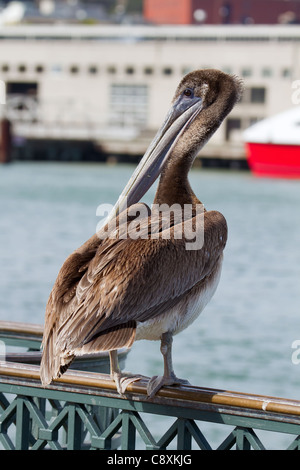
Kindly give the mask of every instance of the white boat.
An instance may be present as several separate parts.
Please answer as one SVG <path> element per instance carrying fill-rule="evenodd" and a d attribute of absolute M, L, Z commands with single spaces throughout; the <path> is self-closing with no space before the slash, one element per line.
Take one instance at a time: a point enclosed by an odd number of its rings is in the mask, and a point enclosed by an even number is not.
<path fill-rule="evenodd" d="M 286 111 L 261 121 L 253 125 L 246 130 L 244 134 L 248 164 L 253 173 L 258 176 L 268 176 L 290 178 L 300 178 L 300 106 L 296 106 Z"/>

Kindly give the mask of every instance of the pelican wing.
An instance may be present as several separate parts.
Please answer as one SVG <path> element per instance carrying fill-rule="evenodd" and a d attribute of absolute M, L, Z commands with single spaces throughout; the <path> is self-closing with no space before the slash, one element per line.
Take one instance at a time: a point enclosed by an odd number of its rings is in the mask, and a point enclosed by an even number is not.
<path fill-rule="evenodd" d="M 131 345 L 134 338 L 134 330 L 136 322 L 142 322 L 160 315 L 172 307 L 197 284 L 210 274 L 223 251 L 227 236 L 227 228 L 225 219 L 220 213 L 212 211 L 202 215 L 202 220 L 195 229 L 202 230 L 204 225 L 204 248 L 195 251 L 186 249 L 186 237 L 177 238 L 180 225 L 172 226 L 168 234 L 162 223 L 158 239 L 142 238 L 149 236 L 150 226 L 149 219 L 144 219 L 140 224 L 140 238 L 134 240 L 130 237 L 103 240 L 86 266 L 83 262 L 84 258 L 88 258 L 93 251 L 95 240 L 86 245 L 88 256 L 82 249 L 80 272 L 82 276 L 76 285 L 62 295 L 65 303 L 60 301 L 60 312 L 56 313 L 57 346 L 60 351 L 75 351 L 92 342 L 96 350 L 112 348 L 112 336 L 120 344 L 116 347 L 123 347 L 123 343 Z M 164 239 L 165 234 L 169 237 Z"/>

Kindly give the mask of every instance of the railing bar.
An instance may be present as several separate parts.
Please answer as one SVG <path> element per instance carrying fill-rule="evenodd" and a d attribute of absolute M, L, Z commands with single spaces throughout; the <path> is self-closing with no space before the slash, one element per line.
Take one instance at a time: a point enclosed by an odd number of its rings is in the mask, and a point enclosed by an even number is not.
<path fill-rule="evenodd" d="M 12 441 L 8 435 L 6 434 L 8 433 L 0 433 L 0 441 L 2 444 L 5 450 L 15 450 L 15 446 L 14 446 Z"/>
<path fill-rule="evenodd" d="M 300 416 L 300 401 L 255 395 L 245 395 L 238 392 L 226 392 L 219 390 L 207 391 L 207 389 L 192 387 L 164 387 L 158 394 L 158 398 L 176 399 L 191 402 L 199 402 L 214 405 L 225 405 L 269 412 L 280 413 L 290 415 Z M 103 374 L 74 371 L 69 371 L 61 378 L 52 383 L 54 387 L 56 384 L 75 385 L 97 389 L 116 390 L 116 385 L 107 374 Z M 11 363 L 7 364 L 2 362 L 0 366 L 0 375 L 10 377 L 30 379 L 39 382 L 34 384 L 34 386 L 40 386 L 39 371 L 39 367 L 31 365 L 21 366 L 19 364 Z M 144 395 L 147 393 L 147 382 L 142 381 L 128 385 L 128 392 L 138 393 Z"/>
<path fill-rule="evenodd" d="M 26 399 L 22 396 L 18 396 L 16 399 L 17 403 L 16 412 L 16 450 L 27 450 L 29 446 L 29 411 L 25 404 Z"/>
<path fill-rule="evenodd" d="M 265 450 L 265 448 L 264 446 L 256 434 L 253 429 L 248 429 L 247 436 L 247 438 L 250 444 L 254 450 Z"/>
<path fill-rule="evenodd" d="M 234 432 L 236 436 L 236 449 L 239 450 L 250 450 L 250 443 L 247 438 L 245 432 L 246 431 L 242 428 L 237 428 Z"/>
<path fill-rule="evenodd" d="M 3 422 L 4 424 L 6 421 L 6 426 L 8 426 L 12 423 L 16 424 L 16 408 L 17 404 L 16 401 L 11 402 L 8 406 L 3 412 L 0 417 L 0 431 L 1 433 L 4 426 Z"/>
<path fill-rule="evenodd" d="M 35 443 L 32 445 L 31 450 L 43 450 L 45 446 L 49 443 L 45 440 L 41 439 L 37 439 Z"/>
<path fill-rule="evenodd" d="M 167 416 L 172 416 L 230 425 L 233 426 L 242 425 L 246 422 L 248 427 L 254 427 L 257 429 L 266 430 L 299 435 L 299 418 L 290 416 L 247 410 L 240 408 L 233 409 L 232 407 L 218 407 L 205 409 L 193 408 L 189 408 L 189 403 L 174 400 L 170 405 L 170 401 L 165 400 L 158 404 L 153 402 L 145 401 L 135 401 L 131 395 L 126 400 L 119 398 L 115 395 L 113 397 L 105 396 L 105 394 L 94 395 L 92 390 L 87 390 L 86 394 L 80 393 L 75 393 L 74 390 L 67 388 L 61 389 L 46 389 L 38 387 L 34 387 L 20 386 L 18 383 L 18 393 L 29 396 L 33 396 L 49 400 L 53 398 L 63 401 L 78 403 L 98 405 L 115 409 L 123 409 Z M 5 393 L 11 393 L 15 383 L 0 383 L 0 389 Z"/>
<path fill-rule="evenodd" d="M 176 420 L 172 425 L 165 433 L 160 439 L 157 443 L 158 448 L 161 449 L 166 449 L 166 448 L 172 441 L 177 434 L 178 432 L 178 425 L 177 421 L 179 420 Z"/>
<path fill-rule="evenodd" d="M 112 439 L 113 437 L 118 431 L 122 426 L 122 414 L 120 413 L 107 427 L 103 433 L 97 438 L 93 437 L 92 442 L 93 447 L 98 447 L 102 449 L 111 449 Z"/>
<path fill-rule="evenodd" d="M 134 424 L 132 420 L 131 419 L 131 412 L 129 411 L 122 411 L 121 416 L 122 414 L 122 426 L 121 445 L 121 449 L 124 450 L 134 450 L 135 448 L 136 436 L 136 429 Z"/>
<path fill-rule="evenodd" d="M 4 395 L 5 394 L 0 393 L 0 406 L 2 409 L 6 409 L 9 405 L 9 403 L 7 399 Z"/>
<path fill-rule="evenodd" d="M 218 447 L 217 450 L 230 450 L 236 442 L 236 436 L 233 430 L 224 440 Z"/>
<path fill-rule="evenodd" d="M 297 437 L 290 445 L 287 449 L 288 450 L 300 450 L 300 436 L 297 436 Z"/>
<path fill-rule="evenodd" d="M 198 445 L 201 450 L 212 450 L 212 449 L 209 443 L 201 431 L 198 427 L 194 420 L 187 420 L 186 425 L 195 441 Z"/>
<path fill-rule="evenodd" d="M 68 410 L 68 418 L 67 441 L 67 450 L 79 450 L 81 446 L 82 436 L 82 422 L 77 412 L 77 404 L 70 404 L 67 406 Z"/>
<path fill-rule="evenodd" d="M 40 336 L 41 338 L 43 335 L 43 326 L 39 324 L 25 323 L 20 322 L 0 321 L 0 334 L 5 333 L 7 334 L 12 333 L 16 333 L 24 335 Z"/>
<path fill-rule="evenodd" d="M 192 442 L 190 430 L 187 426 L 187 420 L 185 419 L 179 418 L 177 421 L 177 426 L 178 430 L 177 437 L 177 450 L 191 450 L 191 442 Z"/>
<path fill-rule="evenodd" d="M 157 444 L 151 433 L 139 414 L 136 412 L 132 412 L 131 415 L 131 419 L 136 429 L 143 441 L 146 445 L 147 449 L 155 449 L 157 448 Z"/>

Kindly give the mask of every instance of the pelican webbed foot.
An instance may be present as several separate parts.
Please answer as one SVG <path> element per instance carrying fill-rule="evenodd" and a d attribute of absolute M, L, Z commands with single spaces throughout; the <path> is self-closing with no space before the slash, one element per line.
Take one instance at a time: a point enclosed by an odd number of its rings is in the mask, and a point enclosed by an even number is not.
<path fill-rule="evenodd" d="M 120 395 L 124 395 L 126 391 L 128 386 L 132 383 L 136 381 L 138 381 L 144 378 L 142 375 L 136 375 L 124 373 L 113 372 L 109 375 L 116 384 L 117 390 Z"/>
<path fill-rule="evenodd" d="M 178 378 L 174 373 L 172 373 L 168 376 L 153 376 L 149 381 L 147 385 L 147 394 L 149 398 L 151 398 L 156 395 L 157 392 L 164 386 L 171 386 L 190 385 L 190 384 L 187 380 Z"/>
<path fill-rule="evenodd" d="M 116 384 L 117 389 L 118 393 L 122 396 L 124 395 L 129 385 L 134 382 L 143 379 L 150 379 L 142 375 L 126 373 L 126 372 L 122 373 L 119 367 L 118 361 L 117 350 L 113 350 L 109 351 L 110 359 L 110 377 Z"/>

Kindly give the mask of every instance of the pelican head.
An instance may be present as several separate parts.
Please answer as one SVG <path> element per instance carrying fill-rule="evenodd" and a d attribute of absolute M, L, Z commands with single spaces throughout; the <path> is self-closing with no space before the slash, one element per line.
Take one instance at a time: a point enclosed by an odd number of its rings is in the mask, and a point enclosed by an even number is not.
<path fill-rule="evenodd" d="M 216 130 L 241 96 L 242 88 L 241 82 L 238 78 L 213 69 L 206 69 L 192 72 L 185 76 L 180 83 L 177 89 L 170 108 L 162 125 L 120 196 L 110 215 L 109 219 L 121 212 L 127 207 L 140 201 L 143 196 L 168 164 L 176 159 L 186 159 L 191 166 L 198 152 Z"/>

